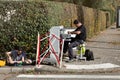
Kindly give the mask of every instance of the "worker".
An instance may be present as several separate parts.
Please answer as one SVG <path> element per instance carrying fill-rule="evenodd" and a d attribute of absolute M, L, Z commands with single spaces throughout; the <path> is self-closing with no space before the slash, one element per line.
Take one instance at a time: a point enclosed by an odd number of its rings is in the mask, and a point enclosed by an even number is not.
<path fill-rule="evenodd" d="M 79 46 L 81 44 L 83 44 L 86 39 L 86 29 L 84 25 L 78 20 L 74 20 L 74 24 L 76 27 L 77 28 L 73 31 L 68 31 L 68 34 L 76 34 L 75 38 L 71 38 L 71 41 L 65 41 L 64 46 L 63 52 L 65 55 L 68 50 L 68 54 L 69 60 L 67 60 L 67 62 L 71 62 L 75 60 L 74 58 L 75 58 L 74 54 L 73 53 L 73 48 Z M 70 44 L 69 45 L 69 43 L 70 43 Z"/>
<path fill-rule="evenodd" d="M 25 63 L 25 52 L 21 49 L 23 48 L 21 48 L 17 46 L 14 48 L 16 49 L 9 52 L 6 52 L 7 58 L 7 63 L 12 64 L 16 64 L 14 65 L 18 64 L 18 65 L 23 63 L 24 61 Z"/>

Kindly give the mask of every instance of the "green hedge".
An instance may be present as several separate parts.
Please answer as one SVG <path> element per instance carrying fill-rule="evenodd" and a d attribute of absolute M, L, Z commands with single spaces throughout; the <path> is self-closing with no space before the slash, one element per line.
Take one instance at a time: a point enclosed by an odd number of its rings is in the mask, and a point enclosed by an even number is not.
<path fill-rule="evenodd" d="M 73 25 L 73 20 L 78 18 L 77 13 L 77 9 L 76 5 L 68 3 L 56 2 L 47 2 L 46 5 L 47 3 L 48 11 L 48 16 L 50 20 L 49 23 L 51 26 L 62 25 L 66 27 L 72 27 Z"/>
<path fill-rule="evenodd" d="M 17 45 L 23 47 L 27 52 L 31 52 L 35 53 L 36 51 L 37 34 L 37 32 L 40 32 L 42 34 L 48 31 L 49 28 L 48 23 L 48 11 L 45 4 L 42 2 L 35 2 L 19 1 L 5 1 L 0 1 L 0 17 L 1 15 L 0 22 L 0 52 L 3 52 L 11 50 Z M 8 14 L 11 14 L 10 17 L 9 16 Z M 10 19 L 9 21 L 9 17 Z"/>
<path fill-rule="evenodd" d="M 36 53 L 37 34 L 37 32 L 40 32 L 40 34 L 43 34 L 47 32 L 51 26 L 60 25 L 69 26 L 67 27 L 72 26 L 72 24 L 73 20 L 77 18 L 77 16 L 76 5 L 72 4 L 64 3 L 51 2 L 39 1 L 0 1 L 0 37 L 0 52 L 5 52 L 14 49 L 15 46 L 17 45 L 23 47 L 27 52 Z M 9 14 L 10 12 L 10 20 L 7 18 L 6 17 L 8 16 L 7 13 Z"/>
<path fill-rule="evenodd" d="M 29 0 L 27 1 L 0 1 L 0 52 L 5 52 L 13 49 L 14 47 L 14 46 L 18 45 L 24 48 L 27 52 L 36 53 L 37 34 L 37 32 L 41 32 L 39 33 L 42 34 L 46 33 L 49 29 L 49 28 L 53 26 L 62 25 L 66 27 L 73 27 L 73 20 L 78 18 L 79 19 L 84 23 L 87 29 L 88 35 L 88 37 L 91 37 L 97 33 L 98 33 L 106 27 L 106 17 L 104 12 L 95 10 L 95 9 L 90 8 L 68 3 L 54 2 L 45 1 L 41 1 L 35 0 L 37 1 Z M 8 14 L 10 14 L 11 13 L 10 17 Z"/>
<path fill-rule="evenodd" d="M 87 38 L 90 38 L 97 34 L 101 31 L 105 29 L 108 24 L 109 26 L 109 22 L 107 25 L 106 23 L 111 21 L 109 19 L 107 22 L 106 17 L 106 13 L 102 11 L 95 9 L 82 6 L 78 6 L 78 11 L 79 15 L 78 19 L 79 17 L 80 21 L 82 21 L 86 27 L 87 31 Z"/>

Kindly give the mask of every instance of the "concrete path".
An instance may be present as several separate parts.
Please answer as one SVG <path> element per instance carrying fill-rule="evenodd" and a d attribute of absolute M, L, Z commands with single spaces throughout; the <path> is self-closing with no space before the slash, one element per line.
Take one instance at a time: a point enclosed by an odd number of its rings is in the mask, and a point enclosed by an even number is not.
<path fill-rule="evenodd" d="M 0 67 L 0 74 L 5 74 L 12 73 L 23 72 L 31 70 L 34 70 L 34 66 L 26 66 L 16 67 L 12 66 L 14 67 L 5 66 L 7 67 Z"/>
<path fill-rule="evenodd" d="M 120 31 L 119 29 L 115 29 L 115 26 L 111 26 L 110 28 L 102 32 L 97 36 L 89 40 L 89 42 L 87 42 L 87 44 L 88 48 L 89 48 L 94 52 L 95 60 L 94 62 L 89 62 L 90 64 L 93 63 L 100 63 L 98 64 L 103 63 L 111 63 L 115 64 L 120 65 Z M 87 62 L 86 64 L 88 64 Z"/>
<path fill-rule="evenodd" d="M 34 66 L 25 66 L 17 67 L 11 66 L 13 67 L 7 66 L 5 67 L 0 67 L 0 80 L 6 80 L 10 78 L 16 77 L 17 74 L 24 73 L 28 71 L 31 72 L 29 71 L 34 71 Z"/>

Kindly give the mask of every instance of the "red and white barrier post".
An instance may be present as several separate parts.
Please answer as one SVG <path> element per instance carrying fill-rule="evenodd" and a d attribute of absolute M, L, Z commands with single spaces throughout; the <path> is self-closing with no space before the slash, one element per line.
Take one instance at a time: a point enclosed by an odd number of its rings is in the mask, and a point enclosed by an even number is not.
<path fill-rule="evenodd" d="M 40 64 L 40 34 L 38 32 L 37 44 L 37 50 L 36 61 L 36 65 L 39 64 Z"/>

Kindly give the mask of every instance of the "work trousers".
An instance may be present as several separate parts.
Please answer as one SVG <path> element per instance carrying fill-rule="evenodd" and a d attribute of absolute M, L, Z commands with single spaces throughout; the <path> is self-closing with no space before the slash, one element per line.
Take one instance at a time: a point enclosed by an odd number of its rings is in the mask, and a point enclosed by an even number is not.
<path fill-rule="evenodd" d="M 78 45 L 83 44 L 84 41 L 82 40 L 78 40 L 80 41 L 73 39 L 70 41 L 65 41 L 64 44 L 63 53 L 66 53 L 68 50 L 68 55 L 70 60 L 74 58 L 73 49 L 75 47 L 80 46 Z"/>

